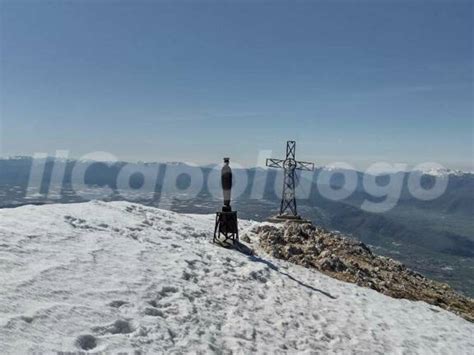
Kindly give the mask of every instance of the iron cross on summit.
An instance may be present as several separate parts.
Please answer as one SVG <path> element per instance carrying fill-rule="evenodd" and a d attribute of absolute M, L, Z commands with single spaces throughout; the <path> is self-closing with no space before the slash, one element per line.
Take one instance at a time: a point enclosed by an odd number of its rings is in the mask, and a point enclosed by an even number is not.
<path fill-rule="evenodd" d="M 298 216 L 297 211 L 295 192 L 296 183 L 295 182 L 296 170 L 310 171 L 314 171 L 314 163 L 309 162 L 297 161 L 295 157 L 296 153 L 296 141 L 287 141 L 286 154 L 286 159 L 278 159 L 268 158 L 266 161 L 266 166 L 274 168 L 280 168 L 284 169 L 284 176 L 282 198 L 280 208 L 280 216 L 284 215 L 287 210 L 289 210 L 293 216 Z"/>

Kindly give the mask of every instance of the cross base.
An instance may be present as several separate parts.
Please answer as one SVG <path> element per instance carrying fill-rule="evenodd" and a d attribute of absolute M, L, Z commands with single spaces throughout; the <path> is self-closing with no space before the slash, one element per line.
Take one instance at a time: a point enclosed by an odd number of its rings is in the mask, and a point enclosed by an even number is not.
<path fill-rule="evenodd" d="M 273 216 L 267 219 L 268 222 L 275 223 L 283 223 L 288 222 L 292 223 L 305 224 L 309 224 L 313 223 L 309 220 L 307 220 L 300 217 L 302 216 L 297 215 L 279 214 L 281 215 Z"/>

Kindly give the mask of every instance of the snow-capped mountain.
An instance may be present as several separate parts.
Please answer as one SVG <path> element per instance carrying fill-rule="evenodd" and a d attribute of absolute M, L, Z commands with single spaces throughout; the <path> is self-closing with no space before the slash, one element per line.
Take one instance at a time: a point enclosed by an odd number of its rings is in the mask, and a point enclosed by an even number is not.
<path fill-rule="evenodd" d="M 473 337 L 474 325 L 443 309 L 420 302 L 393 299 L 371 290 L 335 280 L 316 271 L 271 258 L 257 250 L 258 256 L 251 257 L 210 243 L 214 215 L 185 215 L 125 202 L 93 202 L 79 204 L 31 206 L 0 210 L 0 353 L 102 351 L 159 353 L 175 351 L 199 353 L 269 353 L 352 352 L 469 353 L 474 347 Z M 256 222 L 240 221 L 241 231 L 256 226 Z"/>
<path fill-rule="evenodd" d="M 437 176 L 461 176 L 465 174 L 472 174 L 472 171 L 465 171 L 453 169 L 445 168 L 426 168 L 428 169 L 416 170 L 426 175 Z"/>

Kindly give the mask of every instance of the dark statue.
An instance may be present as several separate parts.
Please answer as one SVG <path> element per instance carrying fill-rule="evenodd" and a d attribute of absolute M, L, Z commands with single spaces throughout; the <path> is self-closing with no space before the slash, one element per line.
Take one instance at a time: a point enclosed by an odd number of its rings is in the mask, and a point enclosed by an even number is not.
<path fill-rule="evenodd" d="M 223 190 L 224 204 L 221 212 L 216 212 L 216 217 L 214 235 L 213 241 L 222 244 L 228 245 L 229 241 L 233 243 L 237 242 L 239 238 L 238 233 L 238 227 L 237 212 L 232 210 L 230 203 L 231 203 L 231 192 L 233 180 L 232 171 L 229 165 L 230 158 L 224 158 L 224 165 L 221 171 L 221 185 Z"/>
<path fill-rule="evenodd" d="M 224 165 L 221 171 L 221 183 L 223 191 L 224 201 L 224 207 L 227 209 L 231 210 L 230 203 L 231 199 L 232 179 L 232 170 L 229 165 L 230 158 L 224 158 Z"/>

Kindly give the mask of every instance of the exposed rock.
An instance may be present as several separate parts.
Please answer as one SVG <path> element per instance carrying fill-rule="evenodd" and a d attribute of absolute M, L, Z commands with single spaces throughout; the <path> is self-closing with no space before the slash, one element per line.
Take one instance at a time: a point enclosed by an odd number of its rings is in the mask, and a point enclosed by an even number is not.
<path fill-rule="evenodd" d="M 373 289 L 392 297 L 426 302 L 440 307 L 455 313 L 474 323 L 474 300 L 457 293 L 446 284 L 427 279 L 422 275 L 407 268 L 398 261 L 386 257 L 374 255 L 365 244 L 337 233 L 309 224 L 298 224 L 289 222 L 281 226 L 265 225 L 259 226 L 253 231 L 257 236 L 258 243 L 264 251 L 275 257 L 308 267 L 314 268 L 337 279 Z"/>
<path fill-rule="evenodd" d="M 243 235 L 241 239 L 243 239 L 241 240 L 247 243 L 251 243 L 252 242 L 250 238 L 246 235 Z"/>

